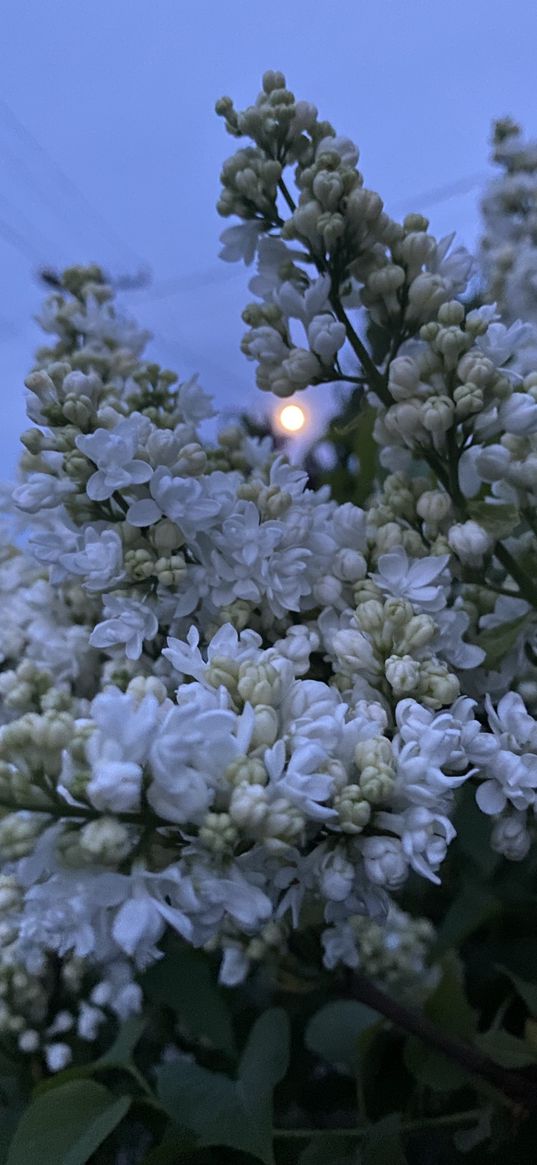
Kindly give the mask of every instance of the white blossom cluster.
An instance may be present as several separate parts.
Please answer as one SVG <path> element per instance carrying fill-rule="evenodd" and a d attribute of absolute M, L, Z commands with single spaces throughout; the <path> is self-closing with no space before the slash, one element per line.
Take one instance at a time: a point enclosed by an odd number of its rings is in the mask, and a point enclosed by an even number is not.
<path fill-rule="evenodd" d="M 426 918 L 413 918 L 392 902 L 387 916 L 381 923 L 364 915 L 354 917 L 346 923 L 326 930 L 323 939 L 325 965 L 329 968 L 341 963 L 359 971 L 397 998 L 415 1006 L 419 999 L 425 999 L 436 987 L 441 977 L 440 966 L 429 964 L 431 946 L 436 936 L 433 925 Z"/>
<path fill-rule="evenodd" d="M 283 395 L 324 379 L 357 382 L 378 410 L 375 434 L 388 467 L 365 511 L 308 487 L 306 474 L 235 424 L 210 444 L 200 429 L 213 410 L 202 388 L 142 359 L 144 334 L 117 313 L 110 290 L 98 269 L 70 269 L 45 307 L 41 322 L 53 339 L 27 380 L 30 427 L 12 500 L 12 525 L 27 521 L 25 552 L 2 551 L 0 584 L 10 626 L 1 636 L 0 818 L 0 984 L 6 981 L 4 1025 L 28 1051 L 43 1048 L 52 1068 L 68 1062 L 71 1036 L 90 1039 L 111 1010 L 122 1017 L 141 1006 L 135 975 L 161 956 L 159 944 L 170 929 L 195 946 L 221 953 L 221 981 L 236 985 L 260 959 L 285 960 L 302 925 L 316 926 L 326 966 L 375 966 L 391 980 L 425 971 L 428 926 L 399 913 L 394 898 L 412 873 L 436 884 L 451 840 L 457 789 L 475 782 L 479 806 L 492 818 L 492 845 L 508 857 L 523 858 L 531 841 L 537 792 L 537 677 L 535 649 L 535 478 L 531 473 L 537 418 L 537 378 L 514 371 L 521 330 L 498 322 L 493 308 L 467 311 L 458 299 L 471 269 L 467 253 L 433 240 L 419 215 L 393 224 L 356 169 L 357 150 L 289 93 L 280 74 L 269 74 L 258 104 L 243 114 L 220 102 L 231 133 L 255 139 L 225 165 L 221 210 L 245 220 L 224 233 L 227 258 L 259 256 L 245 350 L 258 361 L 260 385 Z M 13 1010 L 10 984 L 17 974 L 43 984 L 50 968 L 82 965 L 91 976 L 81 1004 L 59 1019 L 44 1007 Z M 381 362 L 367 346 L 355 307 L 388 342 Z M 296 206 L 281 175 L 293 162 L 301 198 Z"/>
<path fill-rule="evenodd" d="M 396 554 L 396 561 L 432 559 L 443 560 L 449 579 L 447 601 L 435 606 L 436 648 L 457 673 L 464 668 L 464 692 L 479 700 L 476 714 L 496 742 L 502 738 L 495 711 L 482 702 L 486 693 L 533 719 L 537 706 L 537 516 L 537 351 L 534 327 L 535 303 L 494 281 L 499 270 L 497 253 L 508 242 L 513 262 L 530 261 L 535 247 L 535 145 L 523 143 L 518 127 L 504 121 L 496 127 L 496 155 L 507 174 L 489 187 L 484 206 L 489 230 L 481 255 L 490 256 L 491 286 L 499 304 L 468 306 L 473 263 L 463 248 L 453 248 L 453 236 L 439 242 L 428 233 L 427 219 L 412 213 L 401 225 L 388 220 L 378 195 L 364 187 L 355 146 L 318 119 L 315 108 L 296 101 L 280 73 L 268 73 L 255 106 L 239 114 L 227 97 L 217 106 L 231 134 L 253 138 L 257 169 L 245 203 L 238 194 L 250 173 L 242 150 L 223 166 L 221 212 L 243 220 L 223 233 L 224 258 L 258 262 L 250 287 L 258 299 L 243 314 L 250 329 L 242 344 L 247 355 L 256 360 L 258 385 L 284 395 L 325 380 L 363 387 L 363 400 L 378 411 L 374 434 L 381 466 L 388 470 L 366 508 L 370 562 Z M 512 856 L 522 856 L 529 844 L 535 797 L 528 792 L 522 811 L 508 794 L 501 813 L 498 800 L 481 793 L 480 806 L 496 818 L 492 844 Z M 512 740 L 512 756 L 523 757 L 515 781 L 536 786 L 534 730 Z M 263 180 L 263 161 L 273 165 L 270 188 Z"/>

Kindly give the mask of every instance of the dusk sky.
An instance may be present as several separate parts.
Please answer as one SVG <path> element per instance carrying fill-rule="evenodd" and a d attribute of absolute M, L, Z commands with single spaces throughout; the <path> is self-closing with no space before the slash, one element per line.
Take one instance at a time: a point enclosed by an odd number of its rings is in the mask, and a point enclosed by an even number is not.
<path fill-rule="evenodd" d="M 0 54 L 0 251 L 3 287 L 0 309 L 0 365 L 3 413 L 0 434 L 1 478 L 14 472 L 19 431 L 24 428 L 23 382 L 38 335 L 31 321 L 42 297 L 34 278 L 36 267 L 97 260 L 115 274 L 129 274 L 144 266 L 151 271 L 151 286 L 123 297 L 124 303 L 155 334 L 151 354 L 186 377 L 195 371 L 221 407 L 248 406 L 255 398 L 254 369 L 239 352 L 242 307 L 249 297 L 245 270 L 218 262 L 218 233 L 227 225 L 215 213 L 220 164 L 236 145 L 214 113 L 214 99 L 228 92 L 240 107 L 255 99 L 264 69 L 281 68 L 296 96 L 313 101 L 338 130 L 356 139 L 367 184 L 380 192 L 392 214 L 423 209 L 440 235 L 456 228 L 463 241 L 472 245 L 479 233 L 477 176 L 487 173 L 490 120 L 509 112 L 537 135 L 535 91 L 536 6 L 528 0 L 368 0 L 339 0 L 338 4 L 301 0 L 278 0 L 262 5 L 245 0 L 183 2 L 176 0 L 3 0 Z M 460 182 L 460 193 L 440 199 L 426 194 Z"/>

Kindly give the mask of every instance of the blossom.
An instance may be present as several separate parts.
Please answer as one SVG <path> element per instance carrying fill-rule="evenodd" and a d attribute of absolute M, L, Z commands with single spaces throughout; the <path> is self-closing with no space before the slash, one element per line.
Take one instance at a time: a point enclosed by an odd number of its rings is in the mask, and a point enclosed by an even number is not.
<path fill-rule="evenodd" d="M 197 530 L 199 526 L 205 524 L 217 515 L 220 509 L 220 502 L 208 492 L 196 478 L 186 478 L 175 476 L 162 465 L 153 474 L 150 486 L 152 498 L 135 501 L 131 504 L 127 513 L 127 521 L 134 526 L 149 526 L 155 523 L 163 514 L 184 530 Z"/>
<path fill-rule="evenodd" d="M 109 617 L 96 625 L 90 637 L 90 644 L 94 647 L 105 649 L 120 644 L 125 644 L 125 653 L 128 659 L 138 659 L 141 653 L 144 641 L 153 639 L 158 632 L 158 620 L 154 612 L 141 601 L 113 596 L 106 596 L 103 614 Z"/>
<path fill-rule="evenodd" d="M 36 472 L 30 480 L 15 488 L 12 495 L 14 503 L 21 509 L 31 513 L 36 513 L 44 508 L 53 508 L 60 505 L 68 495 L 74 492 L 75 487 L 71 481 L 59 480 L 51 474 Z"/>
<path fill-rule="evenodd" d="M 426 557 L 411 562 L 402 546 L 398 546 L 388 553 L 380 556 L 378 565 L 379 569 L 374 578 L 381 590 L 396 597 L 406 598 L 418 609 L 427 612 L 435 612 L 441 610 L 446 604 L 445 592 L 440 579 L 448 561 L 448 556 Z"/>
<path fill-rule="evenodd" d="M 116 490 L 121 490 L 148 481 L 152 475 L 151 467 L 145 461 L 134 457 L 140 438 L 140 418 L 134 415 L 118 423 L 113 432 L 100 428 L 91 434 L 78 436 L 76 440 L 77 448 L 98 466 L 97 470 L 89 478 L 86 488 L 88 497 L 95 501 L 108 500 Z"/>
<path fill-rule="evenodd" d="M 83 576 L 86 588 L 91 591 L 100 590 L 110 585 L 116 585 L 124 578 L 123 563 L 123 548 L 121 540 L 115 531 L 106 528 L 100 531 L 90 525 L 84 532 L 81 546 L 77 549 L 61 555 L 59 562 L 70 573 Z"/>

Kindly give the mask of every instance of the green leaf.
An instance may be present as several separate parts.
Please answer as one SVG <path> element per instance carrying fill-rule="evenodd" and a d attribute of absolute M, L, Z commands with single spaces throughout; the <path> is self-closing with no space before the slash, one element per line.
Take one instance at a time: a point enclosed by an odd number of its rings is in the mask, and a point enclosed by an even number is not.
<path fill-rule="evenodd" d="M 287 1068 L 289 1051 L 289 1031 L 287 1017 L 283 1009 L 275 1008 L 264 1013 L 252 1028 L 239 1068 L 238 1077 L 233 1079 L 222 1073 L 212 1072 L 186 1057 L 157 1069 L 158 1096 L 169 1115 L 179 1124 L 196 1134 L 199 1146 L 222 1145 L 252 1154 L 267 1165 L 273 1165 L 272 1135 L 272 1096 L 275 1085 L 283 1076 Z"/>
<path fill-rule="evenodd" d="M 428 1017 L 441 1028 L 453 1035 L 469 1041 L 473 1038 L 476 1025 L 475 1014 L 466 997 L 460 963 L 453 952 L 444 958 L 442 980 L 427 1001 L 424 1010 Z M 410 1037 L 405 1043 L 404 1058 L 407 1068 L 419 1083 L 436 1091 L 453 1091 L 465 1085 L 469 1075 L 463 1068 L 415 1037 Z"/>
<path fill-rule="evenodd" d="M 133 1053 L 147 1025 L 147 1017 L 133 1016 L 123 1023 L 116 1038 L 108 1050 L 94 1063 L 93 1067 L 97 1068 L 109 1066 L 131 1065 Z"/>
<path fill-rule="evenodd" d="M 429 1018 L 451 1034 L 462 1038 L 471 1039 L 476 1027 L 476 1019 L 474 1011 L 470 1005 L 466 995 L 462 966 L 455 952 L 449 952 L 444 959 L 442 965 L 442 979 L 426 1002 L 425 1011 Z"/>
<path fill-rule="evenodd" d="M 486 665 L 490 670 L 499 666 L 505 657 L 515 644 L 531 613 L 525 614 L 512 621 L 493 628 L 489 628 L 479 632 L 475 642 L 486 652 Z"/>
<path fill-rule="evenodd" d="M 10 1143 L 16 1128 L 24 1112 L 24 1108 L 19 1098 L 7 1109 L 0 1110 L 0 1165 L 6 1165 Z"/>
<path fill-rule="evenodd" d="M 496 538 L 503 538 L 512 534 L 520 522 L 520 514 L 518 508 L 513 504 L 500 502 L 493 499 L 486 500 L 469 500 L 468 505 L 469 516 L 476 521 L 488 532 Z"/>
<path fill-rule="evenodd" d="M 349 1130 L 349 1138 L 337 1136 L 328 1132 L 321 1136 L 316 1136 L 303 1151 L 298 1160 L 298 1165 L 357 1165 L 358 1159 L 356 1152 L 356 1137 L 352 1137 L 352 1130 Z"/>
<path fill-rule="evenodd" d="M 361 1165 L 407 1165 L 407 1159 L 401 1143 L 401 1122 L 399 1113 L 394 1113 L 385 1117 L 371 1126 L 367 1133 L 364 1141 L 361 1159 Z"/>
<path fill-rule="evenodd" d="M 72 1066 L 59 1073 L 44 1079 L 39 1083 L 34 1091 L 34 1095 L 41 1095 L 61 1087 L 68 1082 L 85 1079 L 104 1070 L 121 1069 L 135 1078 L 145 1091 L 149 1091 L 149 1087 L 136 1066 L 132 1060 L 132 1054 L 147 1025 L 147 1018 L 135 1016 L 127 1020 L 121 1028 L 115 1040 L 107 1051 L 97 1060 Z"/>
<path fill-rule="evenodd" d="M 461 1067 L 417 1038 L 412 1036 L 406 1041 L 404 1051 L 404 1062 L 407 1069 L 418 1083 L 423 1087 L 436 1092 L 452 1092 L 464 1087 L 468 1082 L 469 1077 L 467 1072 Z"/>
<path fill-rule="evenodd" d="M 498 968 L 510 979 L 518 994 L 524 1001 L 532 1017 L 537 1017 L 537 983 L 530 982 L 518 976 L 504 966 Z"/>
<path fill-rule="evenodd" d="M 373 437 L 373 430 L 377 415 L 376 409 L 369 405 L 363 405 L 360 410 L 354 445 L 354 450 L 359 462 L 359 468 L 356 476 L 353 494 L 353 502 L 357 505 L 362 506 L 370 496 L 377 473 L 378 465 L 378 446 Z"/>
<path fill-rule="evenodd" d="M 78 1080 L 69 1082 L 36 1098 L 27 1109 L 18 1125 L 9 1150 L 7 1165 L 27 1165 L 33 1161 L 41 1165 L 84 1165 L 123 1119 L 131 1104 L 131 1097 L 115 1098 L 111 1092 L 98 1083 L 88 1080 Z"/>
<path fill-rule="evenodd" d="M 305 1042 L 307 1047 L 316 1054 L 350 1075 L 355 1075 L 360 1061 L 359 1037 L 367 1030 L 375 1026 L 379 1021 L 379 1013 L 357 1001 L 349 1000 L 341 1000 L 329 1003 L 320 1008 L 308 1023 L 305 1034 Z"/>
<path fill-rule="evenodd" d="M 479 1048 L 488 1055 L 494 1062 L 507 1069 L 514 1069 L 523 1068 L 536 1063 L 537 1058 L 526 1043 L 504 1030 L 491 1030 L 476 1037 L 475 1041 Z"/>
<path fill-rule="evenodd" d="M 273 1089 L 276 1083 L 283 1078 L 287 1069 L 289 1057 L 289 1021 L 283 1008 L 272 1008 L 263 1013 L 258 1019 L 251 1030 L 239 1067 L 239 1079 L 252 1095 L 258 1092 L 261 1096 L 267 1088 Z"/>
<path fill-rule="evenodd" d="M 185 1024 L 194 1039 L 201 1037 L 210 1040 L 214 1047 L 233 1057 L 237 1053 L 230 1013 L 222 990 L 214 981 L 207 957 L 201 952 L 184 947 L 170 951 L 145 974 L 143 981 L 144 990 L 149 998 L 172 1008 Z"/>
<path fill-rule="evenodd" d="M 459 947 L 464 940 L 500 910 L 500 904 L 498 900 L 493 894 L 477 883 L 469 882 L 452 901 L 439 927 L 434 945 L 433 954 L 436 957 L 443 954 L 450 948 Z"/>
<path fill-rule="evenodd" d="M 168 1126 L 163 1139 L 160 1144 L 152 1148 L 143 1159 L 141 1165 L 174 1165 L 181 1160 L 183 1156 L 191 1156 L 194 1144 L 193 1136 L 178 1127 L 179 1126 Z"/>
<path fill-rule="evenodd" d="M 487 881 L 501 862 L 501 857 L 491 848 L 490 839 L 492 827 L 491 821 L 479 808 L 475 799 L 475 789 L 468 784 L 459 789 L 454 820 L 457 836 L 455 844 L 477 869 L 483 879 Z M 477 890 L 480 896 L 489 892 L 485 886 L 476 886 L 474 869 L 464 889 Z M 454 941 L 453 946 L 458 946 L 458 942 Z"/>

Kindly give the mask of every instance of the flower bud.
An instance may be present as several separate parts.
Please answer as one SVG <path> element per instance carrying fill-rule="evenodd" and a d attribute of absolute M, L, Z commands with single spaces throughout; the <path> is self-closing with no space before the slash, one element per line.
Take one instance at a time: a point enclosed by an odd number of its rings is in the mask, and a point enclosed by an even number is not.
<path fill-rule="evenodd" d="M 452 400 L 447 396 L 442 395 L 430 397 L 425 403 L 422 408 L 422 422 L 425 428 L 431 433 L 440 434 L 445 432 L 450 428 L 453 423 L 454 417 L 454 406 Z"/>
<path fill-rule="evenodd" d="M 334 807 L 338 813 L 338 823 L 342 832 L 349 834 L 360 834 L 370 820 L 371 812 L 371 807 L 358 784 L 345 786 L 334 798 Z"/>
<path fill-rule="evenodd" d="M 441 490 L 426 490 L 419 497 L 416 504 L 416 509 L 419 516 L 425 521 L 430 524 L 435 524 L 441 522 L 447 517 L 451 510 L 452 505 L 451 500 L 448 494 Z"/>
<path fill-rule="evenodd" d="M 272 707 L 265 705 L 257 705 L 254 710 L 255 712 L 255 724 L 252 736 L 252 748 L 256 748 L 261 746 L 270 747 L 274 744 L 278 736 L 279 727 L 278 716 L 277 712 Z"/>
<path fill-rule="evenodd" d="M 407 878 L 408 864 L 402 849 L 401 840 L 394 838 L 377 836 L 379 837 L 366 837 L 361 843 L 366 875 L 374 884 L 390 890 L 399 890 Z"/>
<path fill-rule="evenodd" d="M 367 564 L 363 554 L 358 551 L 350 549 L 342 549 L 338 551 L 334 560 L 333 568 L 336 576 L 343 581 L 352 583 L 356 582 L 364 577 L 367 571 Z"/>
<path fill-rule="evenodd" d="M 420 675 L 420 665 L 412 656 L 408 655 L 401 656 L 393 655 L 386 660 L 385 667 L 385 676 L 397 697 L 415 691 L 417 687 Z"/>
<path fill-rule="evenodd" d="M 437 709 L 450 704 L 460 695 L 460 687 L 458 679 L 453 673 L 449 672 L 447 664 L 443 661 L 433 658 L 420 664 L 420 671 L 418 693 L 421 701 L 430 708 Z"/>
<path fill-rule="evenodd" d="M 96 820 L 84 825 L 77 835 L 78 844 L 83 857 L 99 863 L 117 865 L 125 858 L 132 848 L 134 841 L 132 829 L 115 818 L 104 816 Z"/>
<path fill-rule="evenodd" d="M 531 837 L 526 824 L 526 817 L 524 813 L 513 813 L 501 817 L 495 822 L 490 839 L 492 849 L 496 852 L 501 854 L 509 860 L 520 861 L 525 858 L 529 850 L 531 842 Z"/>
<path fill-rule="evenodd" d="M 492 547 L 493 539 L 481 525 L 471 519 L 463 523 L 455 523 L 448 532 L 448 542 L 451 549 L 462 562 L 475 566 L 481 565 L 484 555 L 488 553 Z"/>
<path fill-rule="evenodd" d="M 242 783 L 234 788 L 229 807 L 229 816 L 231 821 L 240 828 L 253 832 L 258 831 L 264 823 L 268 814 L 268 802 L 266 790 L 262 785 Z"/>
<path fill-rule="evenodd" d="M 401 401 L 410 396 L 415 396 L 419 381 L 419 370 L 414 360 L 409 356 L 396 356 L 395 360 L 391 361 L 390 365 L 388 385 L 391 395 L 397 401 Z"/>
<path fill-rule="evenodd" d="M 436 626 L 433 620 L 428 614 L 413 615 L 404 628 L 399 645 L 401 650 L 411 654 L 416 652 L 431 642 L 436 633 Z"/>

